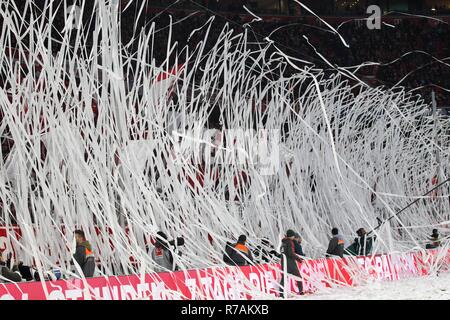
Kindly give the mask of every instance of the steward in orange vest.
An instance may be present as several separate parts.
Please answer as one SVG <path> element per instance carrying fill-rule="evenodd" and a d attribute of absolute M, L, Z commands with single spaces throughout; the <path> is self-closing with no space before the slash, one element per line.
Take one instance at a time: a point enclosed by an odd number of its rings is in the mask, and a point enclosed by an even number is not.
<path fill-rule="evenodd" d="M 73 257 L 78 265 L 79 265 L 83 273 L 84 277 L 88 278 L 89 277 L 93 277 L 95 269 L 95 260 L 92 249 L 90 243 L 86 240 L 84 232 L 81 230 L 75 230 L 75 236 L 77 245 L 76 246 L 76 251 Z"/>
<path fill-rule="evenodd" d="M 252 254 L 248 247 L 246 245 L 246 235 L 243 235 L 239 236 L 238 241 L 234 246 L 232 252 L 231 250 L 230 258 L 232 262 L 233 265 L 242 266 L 248 265 L 253 263 L 253 259 Z"/>

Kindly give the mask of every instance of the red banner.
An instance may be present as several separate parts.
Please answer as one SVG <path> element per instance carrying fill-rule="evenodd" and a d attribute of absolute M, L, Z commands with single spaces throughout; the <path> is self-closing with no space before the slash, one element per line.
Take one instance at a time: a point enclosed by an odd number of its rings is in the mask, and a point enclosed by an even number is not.
<path fill-rule="evenodd" d="M 75 300 L 94 299 L 118 300 L 135 299 L 168 300 L 173 299 L 183 299 L 196 300 L 203 299 L 240 300 L 263 299 L 277 296 L 279 288 L 278 284 L 281 279 L 280 264 L 267 264 L 256 266 L 213 268 L 166 273 L 124 276 L 102 277 L 85 279 L 65 280 L 11 284 L 0 284 L 0 299 L 32 300 L 61 299 Z M 338 259 L 331 258 L 305 261 L 299 265 L 303 281 L 304 291 L 312 293 L 323 287 L 342 285 L 354 286 L 369 278 L 391 281 L 406 278 L 427 275 L 431 267 L 439 265 L 447 268 L 450 261 L 450 251 L 441 249 L 407 253 Z M 294 293 L 298 290 L 290 278 L 291 289 Z"/>

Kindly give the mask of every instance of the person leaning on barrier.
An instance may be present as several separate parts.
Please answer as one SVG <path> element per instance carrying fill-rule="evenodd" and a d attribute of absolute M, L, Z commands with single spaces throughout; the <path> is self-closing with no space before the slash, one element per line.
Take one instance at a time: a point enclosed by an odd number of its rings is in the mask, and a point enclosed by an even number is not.
<path fill-rule="evenodd" d="M 280 257 L 279 253 L 274 250 L 274 246 L 271 243 L 267 238 L 263 238 L 261 242 L 261 245 L 258 245 L 256 249 L 254 250 L 253 255 L 257 263 L 268 263 L 272 262 L 278 258 Z"/>
<path fill-rule="evenodd" d="M 247 239 L 245 235 L 240 235 L 237 242 L 233 247 L 233 250 L 231 251 L 230 258 L 233 264 L 233 265 L 242 266 L 248 265 L 252 263 L 253 263 L 253 258 L 252 254 L 250 250 L 246 245 L 246 241 Z"/>
<path fill-rule="evenodd" d="M 93 277 L 95 270 L 95 260 L 92 249 L 91 244 L 86 240 L 84 232 L 81 230 L 76 230 L 75 232 L 76 246 L 76 250 L 73 256 L 74 259 L 81 269 L 83 274 L 85 278 Z"/>
<path fill-rule="evenodd" d="M 40 281 L 39 272 L 34 268 L 30 266 L 24 265 L 24 263 L 19 260 L 14 264 L 12 271 L 16 273 L 19 272 L 21 278 L 20 282 L 35 281 Z M 62 275 L 60 269 L 53 269 L 44 273 L 45 280 L 57 280 L 61 279 Z M 12 254 L 11 253 L 7 260 L 4 264 L 10 267 L 11 263 Z M 15 275 L 12 276 L 18 279 Z"/>
<path fill-rule="evenodd" d="M 11 269 L 10 268 L 10 263 L 4 261 L 0 252 L 0 272 L 1 278 L 0 279 L 0 283 L 5 282 L 20 282 L 22 281 L 22 277 L 19 270 L 18 265 L 17 263 L 13 265 Z"/>
<path fill-rule="evenodd" d="M 339 232 L 337 228 L 333 228 L 331 232 L 332 233 L 332 237 L 329 243 L 328 248 L 326 252 L 326 256 L 329 257 L 334 256 L 338 256 L 342 258 L 344 254 L 344 245 L 345 243 L 343 238 L 339 233 Z"/>
<path fill-rule="evenodd" d="M 373 243 L 376 239 L 376 236 L 371 237 L 367 236 L 367 234 L 364 228 L 361 228 L 357 230 L 357 232 L 358 238 L 355 238 L 356 246 L 357 250 L 357 254 L 361 256 L 365 256 L 370 255 L 372 251 Z"/>
<path fill-rule="evenodd" d="M 226 243 L 224 252 L 223 257 L 223 261 L 228 265 L 233 265 L 233 260 L 232 262 L 231 257 L 233 250 L 233 245 L 231 242 L 227 241 Z"/>
<path fill-rule="evenodd" d="M 170 244 L 165 233 L 161 231 L 157 233 L 157 238 L 153 249 L 151 253 L 152 259 L 156 262 L 157 266 L 154 271 L 157 272 L 174 271 L 174 260 L 173 255 L 170 248 Z"/>
<path fill-rule="evenodd" d="M 439 247 L 441 243 L 440 244 L 439 238 L 439 234 L 437 229 L 433 229 L 432 232 L 432 234 L 429 239 L 432 242 L 428 244 L 426 244 L 426 249 L 434 249 Z"/>

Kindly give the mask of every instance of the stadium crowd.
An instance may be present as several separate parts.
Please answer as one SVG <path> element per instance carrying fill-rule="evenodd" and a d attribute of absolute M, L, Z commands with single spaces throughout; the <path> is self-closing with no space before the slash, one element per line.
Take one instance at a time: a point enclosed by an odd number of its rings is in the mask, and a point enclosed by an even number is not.
<path fill-rule="evenodd" d="M 167 9 L 167 2 L 158 8 L 158 1 L 150 1 L 141 15 L 137 19 L 137 14 L 141 8 L 141 3 L 135 2 L 121 1 L 122 9 L 120 16 L 121 40 L 130 55 L 138 49 L 137 43 L 125 46 L 141 32 L 148 32 L 152 23 L 155 23 L 155 40 L 150 48 L 157 63 L 165 62 L 167 53 L 168 25 L 173 22 L 171 43 L 178 43 L 179 52 L 185 45 L 193 49 L 203 40 L 206 33 L 205 25 L 212 15 L 216 16 L 212 23 L 206 48 L 211 48 L 227 22 L 236 34 L 247 29 L 249 33 L 249 39 L 263 44 L 269 35 L 271 40 L 288 54 L 314 63 L 328 72 L 336 72 L 336 66 L 351 68 L 366 62 L 373 62 L 378 64 L 359 68 L 357 74 L 372 85 L 390 87 L 403 86 L 410 90 L 415 89 L 429 102 L 431 88 L 436 91 L 438 108 L 450 108 L 450 29 L 448 23 L 435 18 L 431 19 L 407 16 L 399 16 L 377 30 L 369 30 L 364 20 L 368 15 L 348 18 L 338 12 L 333 13 L 343 16 L 330 22 L 339 32 L 348 44 L 348 49 L 336 34 L 322 24 L 308 20 L 304 14 L 296 18 L 265 19 L 248 23 L 248 15 L 246 20 L 229 8 L 222 8 L 232 12 L 224 13 L 217 8 L 214 1 L 190 2 L 187 10 L 177 10 Z M 67 20 L 65 14 L 60 7 L 61 13 L 54 16 L 52 37 L 56 40 L 52 47 L 55 54 L 59 49 L 58 41 L 62 41 Z M 91 17 L 93 2 L 84 2 L 83 25 L 87 35 L 92 33 L 94 26 Z M 323 55 L 333 66 L 332 68 L 320 58 L 317 53 Z M 17 7 L 20 12 L 25 4 L 18 2 Z M 15 46 L 17 39 L 11 37 L 11 47 Z M 35 4 L 37 11 L 44 9 L 43 5 Z M 26 44 L 27 35 L 19 40 Z M 191 35 L 192 31 L 202 27 L 195 34 Z M 180 2 L 178 8 L 187 7 Z M 246 1 L 250 9 L 252 1 Z"/>
<path fill-rule="evenodd" d="M 357 73 L 363 80 L 368 79 L 373 86 L 384 86 L 389 88 L 402 86 L 409 90 L 416 89 L 415 93 L 419 93 L 429 102 L 431 89 L 435 89 L 438 108 L 450 108 L 450 29 L 448 24 L 444 23 L 431 24 L 425 19 L 399 19 L 394 27 L 383 25 L 380 30 L 369 30 L 364 21 L 356 20 L 342 25 L 339 31 L 348 44 L 348 48 L 344 46 L 339 37 L 323 27 L 320 28 L 308 25 L 304 22 L 287 23 L 283 22 L 255 22 L 246 27 L 251 31 L 248 36 L 254 36 L 257 41 L 264 42 L 264 38 L 271 34 L 270 39 L 283 48 L 289 55 L 312 62 L 330 72 L 336 72 L 318 56 L 316 51 L 321 54 L 335 66 L 351 68 L 369 62 L 377 64 L 360 68 Z M 204 25 L 209 17 L 209 14 L 199 14 L 188 19 L 190 28 L 185 28 L 184 23 L 174 24 L 174 35 L 173 42 L 177 41 L 180 47 L 187 44 L 193 49 L 203 37 L 202 32 L 198 33 L 189 39 L 191 31 Z M 212 28 L 210 32 L 211 45 L 221 32 L 225 23 L 229 23 L 236 32 L 243 31 L 244 22 L 238 16 L 225 19 L 219 16 L 212 24 Z M 153 51 L 158 61 L 163 62 L 166 56 L 167 46 L 164 40 L 168 38 L 166 33 L 160 32 Z M 160 29 L 169 24 L 169 16 L 162 14 L 155 19 L 156 24 Z M 186 13 L 171 14 L 174 22 L 185 17 Z M 124 38 L 133 34 L 131 30 L 122 30 Z M 303 37 L 308 37 L 309 44 Z"/>
<path fill-rule="evenodd" d="M 303 0 L 300 2 L 317 14 L 324 15 L 335 15 L 344 16 L 365 15 L 368 5 L 377 5 L 385 12 L 403 12 L 413 14 L 446 14 L 450 13 L 450 9 L 449 5 L 432 3 L 434 1 L 418 0 L 403 1 L 403 5 L 400 1 L 384 0 L 323 0 L 319 1 L 311 0 Z M 289 0 L 189 0 L 147 0 L 147 5 L 151 7 L 167 8 L 169 6 L 182 9 L 195 9 L 200 5 L 221 12 L 246 13 L 244 6 L 256 14 L 262 14 L 296 15 L 300 13 L 306 15 L 311 14 L 293 1 Z M 126 3 L 131 0 L 125 0 Z"/>

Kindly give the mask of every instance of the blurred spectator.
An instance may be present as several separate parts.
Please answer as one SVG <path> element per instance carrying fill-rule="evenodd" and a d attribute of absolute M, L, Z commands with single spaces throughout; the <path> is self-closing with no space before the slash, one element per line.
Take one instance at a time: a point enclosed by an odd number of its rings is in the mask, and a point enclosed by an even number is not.
<path fill-rule="evenodd" d="M 233 265 L 242 266 L 251 264 L 253 261 L 252 253 L 249 249 L 246 244 L 247 239 L 245 235 L 240 235 L 237 242 L 233 247 L 233 249 L 231 252 L 230 258 L 233 263 Z"/>
<path fill-rule="evenodd" d="M 302 262 L 303 260 L 300 256 L 295 253 L 295 232 L 289 228 L 286 233 L 286 235 L 282 241 L 281 253 L 282 255 L 281 270 L 286 270 L 287 274 L 300 278 L 301 277 L 297 262 Z M 282 289 L 281 296 L 285 298 L 284 292 L 289 290 L 285 290 L 284 286 L 285 282 L 285 278 L 288 275 L 283 275 L 281 278 L 280 286 Z M 300 294 L 303 294 L 303 286 L 301 280 L 297 280 L 297 285 Z M 287 281 L 286 285 L 291 282 Z"/>
<path fill-rule="evenodd" d="M 326 253 L 327 257 L 338 256 L 342 258 L 344 253 L 344 241 L 343 237 L 339 234 L 339 232 L 338 228 L 333 228 L 331 232 L 332 233 L 332 237 L 329 243 L 329 245 Z"/>
<path fill-rule="evenodd" d="M 0 256 L 0 283 L 7 282 L 20 282 L 22 281 L 22 277 L 19 270 L 18 265 L 18 263 L 14 264 L 11 269 L 10 260 L 9 258 L 7 262 L 6 263 L 3 259 L 1 253 Z"/>
<path fill-rule="evenodd" d="M 161 231 L 157 233 L 157 238 L 155 243 L 154 248 L 151 253 L 152 258 L 158 266 L 155 268 L 155 272 L 174 271 L 175 268 L 173 255 L 171 251 L 169 242 L 166 234 Z"/>
<path fill-rule="evenodd" d="M 439 247 L 440 245 L 439 234 L 437 229 L 433 229 L 432 231 L 432 235 L 430 237 L 430 241 L 432 242 L 426 245 L 426 249 L 434 249 Z"/>
<path fill-rule="evenodd" d="M 274 247 L 270 242 L 268 239 L 264 238 L 261 242 L 261 245 L 257 246 L 257 247 L 253 254 L 256 262 L 261 264 L 264 263 L 268 263 L 273 262 L 277 257 L 278 259 L 279 255 L 275 250 Z"/>
<path fill-rule="evenodd" d="M 302 240 L 301 236 L 297 233 L 295 233 L 294 241 L 295 253 L 300 256 L 305 256 L 304 252 L 303 251 L 302 244 Z"/>
<path fill-rule="evenodd" d="M 95 266 L 95 261 L 92 249 L 91 244 L 86 240 L 84 232 L 81 230 L 75 230 L 76 246 L 76 250 L 74 255 L 74 259 L 81 269 L 85 278 L 94 276 Z"/>

